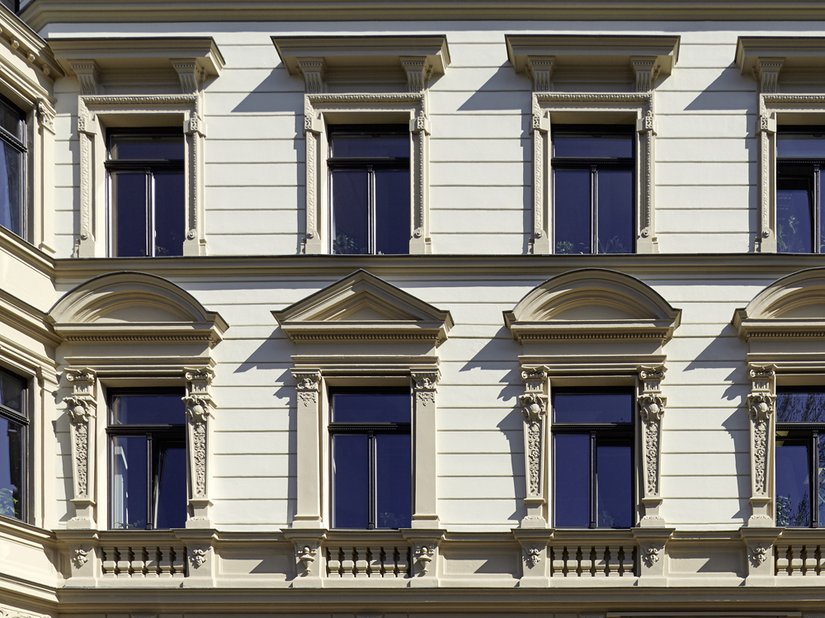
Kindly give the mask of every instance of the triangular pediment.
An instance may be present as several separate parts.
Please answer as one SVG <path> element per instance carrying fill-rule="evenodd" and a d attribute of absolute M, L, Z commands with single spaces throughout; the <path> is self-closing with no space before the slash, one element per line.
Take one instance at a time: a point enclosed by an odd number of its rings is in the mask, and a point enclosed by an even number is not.
<path fill-rule="evenodd" d="M 669 339 L 680 320 L 680 311 L 674 308 L 654 290 L 638 279 L 613 271 L 598 269 L 583 269 L 559 275 L 536 287 L 523 298 L 512 311 L 505 312 L 505 322 L 516 340 L 523 342 L 561 340 L 616 339 L 658 340 L 663 343 Z"/>
<path fill-rule="evenodd" d="M 433 306 L 365 271 L 360 270 L 281 311 L 272 312 L 287 337 L 296 342 L 351 341 L 389 342 L 406 341 L 423 341 L 437 344 L 445 339 L 453 323 L 450 314 Z"/>

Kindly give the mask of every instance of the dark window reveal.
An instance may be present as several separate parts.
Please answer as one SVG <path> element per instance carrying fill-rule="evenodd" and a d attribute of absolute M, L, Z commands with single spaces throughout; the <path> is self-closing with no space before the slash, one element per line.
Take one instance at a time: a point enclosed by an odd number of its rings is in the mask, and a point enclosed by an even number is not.
<path fill-rule="evenodd" d="M 821 170 L 825 164 L 825 130 L 788 127 L 777 134 L 777 186 L 776 205 L 777 227 L 777 247 L 779 252 L 794 253 L 820 253 L 825 251 L 825 229 L 822 218 L 822 179 Z"/>
<path fill-rule="evenodd" d="M 110 446 L 110 520 L 112 529 L 157 529 L 180 528 L 185 527 L 187 500 L 186 473 L 187 467 L 185 425 L 185 413 L 182 390 L 165 391 L 137 391 L 113 393 L 109 397 L 110 419 L 108 431 Z"/>
<path fill-rule="evenodd" d="M 634 251 L 635 222 L 634 177 L 634 135 L 632 131 L 614 127 L 562 127 L 553 131 L 552 140 L 554 248 L 556 254 L 630 253 Z"/>
<path fill-rule="evenodd" d="M 27 469 L 26 470 L 29 421 L 27 405 L 27 381 L 5 370 L 0 369 L 0 515 L 23 520 L 27 517 L 26 501 Z"/>
<path fill-rule="evenodd" d="M 341 126 L 332 128 L 330 135 L 330 156 L 328 161 L 332 210 L 332 252 L 338 254 L 405 254 L 409 252 L 410 227 L 410 137 L 406 128 L 365 128 Z"/>
<path fill-rule="evenodd" d="M 0 96 L 0 143 L 2 147 L 0 154 L 0 225 L 20 236 L 26 236 L 26 215 L 24 205 L 25 194 L 26 132 L 25 114 Z"/>
<path fill-rule="evenodd" d="M 795 527 L 820 527 L 825 525 L 825 389 L 797 388 L 787 388 L 777 391 L 776 482 L 776 521 L 778 526 Z"/>
<path fill-rule="evenodd" d="M 336 528 L 371 529 L 392 529 L 409 527 L 411 523 L 412 470 L 411 465 L 411 399 L 409 390 L 372 390 L 340 389 L 331 392 L 331 421 L 329 427 L 331 444 L 332 490 L 332 525 Z"/>
<path fill-rule="evenodd" d="M 552 424 L 554 523 L 557 528 L 628 528 L 634 525 L 633 407 L 634 397 L 631 389 L 585 389 L 562 388 L 553 390 L 552 399 L 553 416 Z"/>
<path fill-rule="evenodd" d="M 109 136 L 109 159 L 106 163 L 110 181 L 111 231 L 113 255 L 120 257 L 182 256 L 185 228 L 184 142 L 182 133 L 155 130 L 139 132 L 112 132 Z"/>

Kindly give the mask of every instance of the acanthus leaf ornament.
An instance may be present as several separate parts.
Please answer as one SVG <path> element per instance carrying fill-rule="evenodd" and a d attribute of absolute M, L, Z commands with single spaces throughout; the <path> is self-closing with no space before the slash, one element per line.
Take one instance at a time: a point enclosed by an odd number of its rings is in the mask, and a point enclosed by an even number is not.
<path fill-rule="evenodd" d="M 763 564 L 768 558 L 772 546 L 767 544 L 758 544 L 749 548 L 748 556 L 751 563 L 754 568 L 757 568 Z"/>
<path fill-rule="evenodd" d="M 656 546 L 647 546 L 642 553 L 642 560 L 647 568 L 652 568 L 654 564 L 660 560 L 661 548 Z"/>
<path fill-rule="evenodd" d="M 305 576 L 309 575 L 312 563 L 316 560 L 317 552 L 317 548 L 305 545 L 296 551 L 297 564 L 300 571 L 300 576 Z"/>
<path fill-rule="evenodd" d="M 431 547 L 427 545 L 421 545 L 416 548 L 414 552 L 414 557 L 416 565 L 418 568 L 421 575 L 426 575 L 429 570 L 431 562 L 434 560 L 435 554 L 435 550 Z"/>
<path fill-rule="evenodd" d="M 196 548 L 188 549 L 188 555 L 189 561 L 193 568 L 196 569 L 200 568 L 205 563 L 207 559 L 208 551 L 206 548 L 198 547 Z"/>
<path fill-rule="evenodd" d="M 531 569 L 537 566 L 541 561 L 541 552 L 542 550 L 538 547 L 529 547 L 524 550 L 523 554 L 523 558 L 526 565 Z"/>
<path fill-rule="evenodd" d="M 73 564 L 76 569 L 79 569 L 87 563 L 89 559 L 89 550 L 82 548 L 75 548 L 72 553 L 72 557 L 71 559 Z"/>

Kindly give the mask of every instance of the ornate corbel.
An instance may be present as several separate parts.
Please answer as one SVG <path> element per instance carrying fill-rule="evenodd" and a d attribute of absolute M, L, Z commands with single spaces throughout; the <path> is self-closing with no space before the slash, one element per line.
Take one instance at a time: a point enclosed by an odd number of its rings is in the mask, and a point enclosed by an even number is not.
<path fill-rule="evenodd" d="M 751 499 L 752 513 L 748 521 L 748 527 L 770 527 L 774 525 L 773 502 L 773 487 L 771 472 L 773 468 L 775 400 L 775 367 L 770 365 L 751 365 L 748 370 L 751 383 L 751 391 L 747 398 L 747 405 L 750 423 Z"/>
<path fill-rule="evenodd" d="M 188 59 L 175 60 L 171 63 L 173 68 L 177 74 L 181 85 L 181 92 L 185 94 L 191 94 L 199 92 L 205 77 L 205 70 L 201 67 L 194 58 Z"/>
<path fill-rule="evenodd" d="M 758 58 L 753 67 L 754 78 L 760 85 L 760 92 L 765 93 L 774 93 L 778 91 L 778 81 L 780 72 L 784 63 L 784 58 Z"/>
<path fill-rule="evenodd" d="M 69 421 L 72 460 L 73 494 L 72 502 L 75 508 L 75 515 L 69 523 L 71 528 L 94 528 L 95 482 L 95 421 L 97 408 L 96 393 L 96 373 L 90 369 L 66 370 L 65 377 L 71 388 L 71 393 L 63 399 Z"/>
<path fill-rule="evenodd" d="M 548 403 L 546 392 L 547 370 L 542 367 L 537 368 L 524 368 L 520 374 L 525 385 L 525 392 L 518 399 L 523 415 L 526 493 L 525 501 L 526 515 L 521 523 L 521 527 L 546 527 L 544 508 L 546 504 L 545 491 L 545 450 L 546 418 Z"/>
<path fill-rule="evenodd" d="M 323 58 L 298 58 L 297 63 L 305 82 L 305 93 L 322 93 L 325 89 L 325 81 L 324 81 L 326 66 Z"/>
<path fill-rule="evenodd" d="M 415 56 L 410 57 L 400 57 L 399 59 L 406 76 L 408 89 L 409 92 L 420 92 L 424 91 L 431 73 L 431 66 L 428 65 L 425 57 Z"/>
<path fill-rule="evenodd" d="M 210 368 L 190 368 L 185 370 L 186 394 L 183 398 L 185 405 L 188 430 L 189 486 L 189 517 L 186 527 L 209 527 L 209 507 L 211 503 L 208 497 L 208 469 L 209 453 L 208 422 L 214 408 L 214 403 L 209 392 L 209 386 L 214 375 Z"/>
<path fill-rule="evenodd" d="M 660 512 L 661 502 L 660 483 L 661 437 L 662 433 L 661 424 L 667 400 L 661 393 L 661 384 L 666 369 L 662 366 L 644 366 L 639 369 L 639 391 L 637 402 L 641 424 L 642 458 L 642 485 L 643 493 L 641 502 L 644 508 L 644 513 L 639 525 L 656 527 L 665 525 Z"/>
<path fill-rule="evenodd" d="M 551 56 L 528 56 L 527 61 L 527 69 L 532 80 L 534 92 L 544 92 L 553 90 L 552 77 L 555 64 L 555 57 Z"/>
<path fill-rule="evenodd" d="M 635 87 L 637 92 L 648 92 L 652 90 L 659 72 L 660 67 L 655 57 L 633 57 L 630 61 L 634 74 Z"/>
<path fill-rule="evenodd" d="M 95 61 L 91 60 L 84 60 L 82 61 L 74 61 L 70 62 L 72 70 L 77 78 L 80 86 L 81 95 L 92 95 L 99 94 L 100 90 L 99 75 L 99 70 Z"/>
<path fill-rule="evenodd" d="M 292 581 L 292 587 L 308 587 L 317 588 L 321 586 L 321 581 L 326 569 L 326 559 L 323 544 L 327 534 L 322 530 L 302 530 L 298 531 L 286 529 L 283 534 L 293 544 L 295 575 Z"/>

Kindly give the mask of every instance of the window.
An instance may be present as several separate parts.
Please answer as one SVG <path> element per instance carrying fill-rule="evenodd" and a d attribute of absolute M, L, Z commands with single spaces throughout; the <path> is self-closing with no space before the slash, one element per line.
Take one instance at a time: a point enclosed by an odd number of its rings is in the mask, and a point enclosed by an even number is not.
<path fill-rule="evenodd" d="M 186 519 L 187 494 L 186 475 L 187 465 L 185 423 L 184 392 L 180 390 L 112 392 L 109 397 L 110 422 L 108 431 L 110 450 L 110 524 L 112 529 L 163 529 L 184 527 Z"/>
<path fill-rule="evenodd" d="M 795 388 L 784 388 L 777 391 L 776 482 L 776 522 L 778 526 L 795 527 L 821 527 L 825 521 L 825 389 Z"/>
<path fill-rule="evenodd" d="M 632 128 L 610 127 L 577 127 L 561 126 L 552 132 L 553 153 L 552 158 L 553 175 L 554 235 L 555 254 L 630 253 L 634 251 L 635 224 L 634 184 L 634 135 Z"/>
<path fill-rule="evenodd" d="M 333 528 L 376 529 L 392 529 L 410 527 L 412 518 L 411 417 L 411 397 L 408 389 L 376 390 L 337 389 L 330 392 L 331 408 L 331 419 L 329 427 L 331 445 L 332 513 Z"/>
<path fill-rule="evenodd" d="M 2 163 L 0 167 L 0 225 L 20 236 L 26 236 L 26 216 L 24 204 L 25 197 L 26 145 L 26 127 L 25 114 L 0 96 L 0 141 L 2 145 Z"/>
<path fill-rule="evenodd" d="M 26 519 L 26 484 L 27 432 L 29 424 L 27 408 L 27 384 L 25 380 L 0 368 L 0 515 L 21 519 Z"/>
<path fill-rule="evenodd" d="M 552 432 L 554 460 L 553 479 L 555 514 L 555 526 L 559 528 L 628 528 L 634 525 L 634 491 L 633 438 L 634 397 L 631 389 L 594 389 L 560 388 L 554 390 L 552 396 Z"/>
<path fill-rule="evenodd" d="M 408 127 L 366 128 L 341 126 L 332 128 L 330 135 L 330 156 L 328 162 L 332 211 L 332 254 L 409 254 L 410 224 L 410 138 Z"/>
<path fill-rule="evenodd" d="M 825 129 L 783 128 L 777 136 L 777 233 L 778 251 L 790 253 L 821 253 L 825 248 L 825 227 L 823 227 L 821 203 L 822 197 L 821 171 L 825 162 Z"/>
<path fill-rule="evenodd" d="M 157 130 L 135 132 L 118 131 L 109 133 L 109 159 L 106 164 L 109 176 L 111 219 L 110 235 L 113 255 L 120 257 L 165 256 L 182 256 L 185 227 L 184 143 L 182 133 Z"/>

